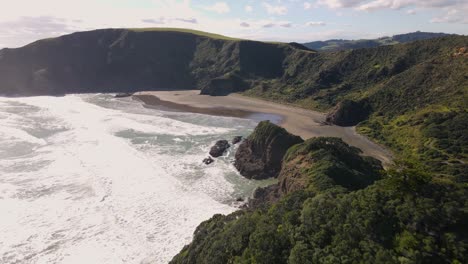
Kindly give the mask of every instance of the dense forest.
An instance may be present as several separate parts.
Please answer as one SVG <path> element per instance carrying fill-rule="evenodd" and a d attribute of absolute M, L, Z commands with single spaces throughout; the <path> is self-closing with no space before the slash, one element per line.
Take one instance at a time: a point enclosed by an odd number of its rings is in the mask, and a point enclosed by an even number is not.
<path fill-rule="evenodd" d="M 465 263 L 468 258 L 468 248 L 466 220 L 468 216 L 467 187 L 447 179 L 436 177 L 416 168 L 403 168 L 384 171 L 376 159 L 360 156 L 359 150 L 349 146 L 338 138 L 314 138 L 290 148 L 283 159 L 282 170 L 277 188 L 269 188 L 268 192 L 274 192 L 281 198 L 277 201 L 264 202 L 260 205 L 225 216 L 217 215 L 200 225 L 195 232 L 193 242 L 187 246 L 173 259 L 172 263 L 387 263 Z M 284 186 L 297 186 L 292 189 Z"/>

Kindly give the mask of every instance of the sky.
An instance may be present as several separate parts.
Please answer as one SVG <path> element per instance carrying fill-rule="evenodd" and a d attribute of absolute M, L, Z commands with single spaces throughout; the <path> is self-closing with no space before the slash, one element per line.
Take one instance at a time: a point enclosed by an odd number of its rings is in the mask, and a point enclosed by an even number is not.
<path fill-rule="evenodd" d="M 104 28 L 171 27 L 196 29 L 234 37 L 265 41 L 304 42 L 337 38 L 350 39 L 373 38 L 416 31 L 441 32 L 461 34 L 468 34 L 468 0 L 259 0 L 237 0 L 233 1 L 205 0 L 0 0 L 0 48 L 8 47 L 13 48 L 22 46 L 39 39 L 53 37 L 74 32 Z"/>

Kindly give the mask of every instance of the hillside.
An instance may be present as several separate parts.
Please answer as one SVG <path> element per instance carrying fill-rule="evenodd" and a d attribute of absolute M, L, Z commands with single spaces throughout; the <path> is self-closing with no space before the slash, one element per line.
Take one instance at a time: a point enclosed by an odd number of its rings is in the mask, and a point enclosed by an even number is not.
<path fill-rule="evenodd" d="M 317 263 L 464 263 L 467 259 L 468 250 L 466 227 L 463 223 L 468 208 L 466 203 L 467 193 L 461 186 L 434 178 L 420 171 L 409 170 L 381 172 L 377 160 L 360 156 L 358 150 L 349 146 L 338 138 L 313 138 L 290 148 L 284 157 L 278 184 L 257 191 L 250 208 L 226 216 L 218 215 L 200 225 L 195 232 L 193 242 L 186 246 L 170 263 L 292 263 L 296 264 Z M 261 203 L 254 202 L 261 198 Z"/>
<path fill-rule="evenodd" d="M 243 85 L 238 76 L 242 75 L 251 78 L 269 78 L 281 75 L 284 58 L 290 54 L 311 52 L 297 44 L 277 44 L 240 40 L 204 32 L 179 29 L 108 29 L 74 33 L 66 36 L 38 41 L 18 49 L 4 49 L 0 51 L 0 95 L 38 95 L 91 92 L 126 92 L 161 89 L 202 89 L 207 88 L 216 89 L 217 85 L 230 86 L 236 89 Z"/>
<path fill-rule="evenodd" d="M 359 131 L 391 148 L 399 159 L 414 166 L 423 167 L 429 171 L 455 177 L 460 181 L 467 182 L 468 168 L 468 140 L 465 135 L 468 130 L 466 119 L 468 106 L 468 56 L 466 52 L 468 45 L 468 37 L 462 36 L 447 37 L 396 45 L 331 53 L 319 53 L 294 58 L 289 57 L 285 74 L 279 79 L 263 81 L 244 94 L 297 105 L 304 107 L 328 111 L 337 106 L 346 108 L 334 110 L 346 114 L 347 120 L 330 120 L 337 124 L 355 125 L 359 123 Z M 346 100 L 356 103 L 339 104 Z"/>
<path fill-rule="evenodd" d="M 319 51 L 329 51 L 327 52 L 335 51 L 353 49 L 368 48 L 381 46 L 386 45 L 391 45 L 405 43 L 419 40 L 423 40 L 447 36 L 450 34 L 441 33 L 437 33 L 423 32 L 417 31 L 417 32 L 395 35 L 391 37 L 383 37 L 376 39 L 364 39 L 354 40 L 334 39 L 323 41 L 317 41 L 304 43 L 303 45 L 311 49 Z"/>

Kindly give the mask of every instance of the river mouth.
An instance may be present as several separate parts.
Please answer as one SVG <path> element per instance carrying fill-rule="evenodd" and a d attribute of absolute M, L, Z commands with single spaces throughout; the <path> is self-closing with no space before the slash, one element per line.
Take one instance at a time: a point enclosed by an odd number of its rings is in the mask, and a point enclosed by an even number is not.
<path fill-rule="evenodd" d="M 248 136 L 258 122 L 251 119 L 235 117 L 224 117 L 144 108 L 141 103 L 130 98 L 116 98 L 109 94 L 83 94 L 58 97 L 0 98 L 0 202 L 0 209 L 4 213 L 0 222 L 0 258 L 2 263 L 166 263 L 186 245 L 191 241 L 193 232 L 200 223 L 219 213 L 227 214 L 239 209 L 242 203 L 236 201 L 239 197 L 247 199 L 258 186 L 271 185 L 274 181 L 251 181 L 239 175 L 232 164 L 237 146 L 231 147 L 226 156 L 219 158 L 210 167 L 202 163 L 213 143 L 220 139 L 230 140 L 235 136 Z"/>

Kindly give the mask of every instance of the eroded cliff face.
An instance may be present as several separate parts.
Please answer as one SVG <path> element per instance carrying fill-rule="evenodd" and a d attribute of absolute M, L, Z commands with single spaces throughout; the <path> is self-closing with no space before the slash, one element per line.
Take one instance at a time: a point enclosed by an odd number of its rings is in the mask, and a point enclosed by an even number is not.
<path fill-rule="evenodd" d="M 240 174 L 248 178 L 255 179 L 264 179 L 277 177 L 279 172 L 281 169 L 281 163 L 284 155 L 290 147 L 304 141 L 299 137 L 288 133 L 285 129 L 278 126 L 267 121 L 264 121 L 259 123 L 253 133 L 246 139 L 242 142 L 237 151 L 235 157 L 235 167 L 239 170 Z"/>
<path fill-rule="evenodd" d="M 251 41 L 215 38 L 186 32 L 118 29 L 106 29 L 86 32 L 80 32 L 52 39 L 41 40 L 17 49 L 5 49 L 0 51 L 0 95 L 50 95 L 70 93 L 97 92 L 132 92 L 142 90 L 175 89 L 205 89 L 205 94 L 225 94 L 249 88 L 249 79 L 264 78 L 276 78 L 282 75 L 284 57 L 297 48 L 287 44 L 273 44 Z"/>

